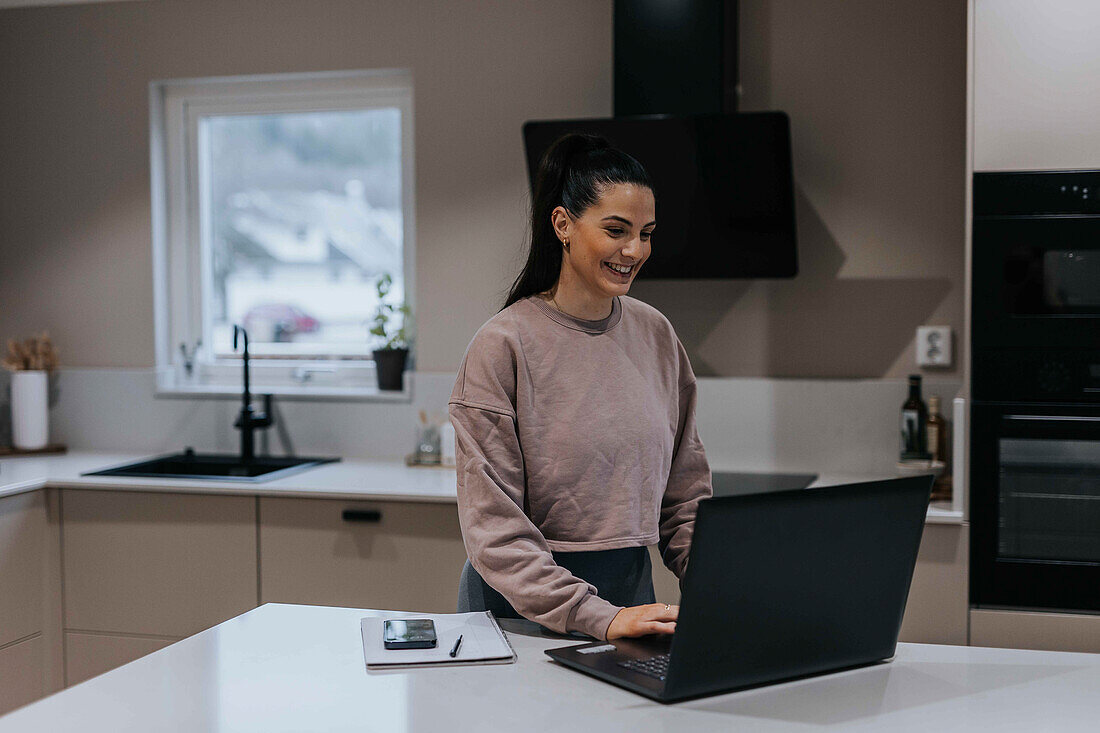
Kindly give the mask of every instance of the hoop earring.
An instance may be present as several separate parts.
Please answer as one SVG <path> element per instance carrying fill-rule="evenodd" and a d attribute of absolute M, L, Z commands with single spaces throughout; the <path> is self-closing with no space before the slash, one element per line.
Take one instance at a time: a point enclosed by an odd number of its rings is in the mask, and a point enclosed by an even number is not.
<path fill-rule="evenodd" d="M 569 251 L 569 243 L 568 239 L 563 239 L 562 241 L 566 251 Z"/>

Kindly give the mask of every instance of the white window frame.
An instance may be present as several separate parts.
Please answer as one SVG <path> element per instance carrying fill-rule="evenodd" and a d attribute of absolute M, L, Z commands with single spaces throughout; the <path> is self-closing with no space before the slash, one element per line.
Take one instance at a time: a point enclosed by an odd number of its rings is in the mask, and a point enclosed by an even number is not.
<path fill-rule="evenodd" d="M 402 69 L 376 69 L 183 79 L 155 80 L 149 83 L 152 228 L 157 395 L 191 396 L 239 394 L 241 387 L 241 359 L 216 358 L 206 345 L 200 352 L 188 376 L 180 344 L 192 348 L 204 333 L 202 293 L 212 275 L 202 247 L 199 175 L 199 121 L 204 115 L 297 112 L 395 107 L 401 111 L 403 242 L 402 250 L 405 299 L 415 316 L 415 226 L 413 122 L 413 88 L 411 71 Z M 405 402 L 411 397 L 408 384 L 403 392 L 379 391 L 372 358 L 257 360 L 251 361 L 253 391 L 302 398 L 353 398 Z M 409 340 L 415 339 L 415 319 L 408 327 Z"/>

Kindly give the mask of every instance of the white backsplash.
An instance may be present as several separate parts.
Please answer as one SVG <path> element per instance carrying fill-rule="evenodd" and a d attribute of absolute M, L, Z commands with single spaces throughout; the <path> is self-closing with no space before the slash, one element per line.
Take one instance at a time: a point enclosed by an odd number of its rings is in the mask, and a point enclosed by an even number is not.
<path fill-rule="evenodd" d="M 898 452 L 898 411 L 907 394 L 906 380 L 838 380 L 699 377 L 698 425 L 712 468 L 718 470 L 865 473 L 891 471 Z M 153 369 L 62 369 L 57 381 L 60 391 L 51 415 L 51 439 L 77 449 L 104 449 L 155 453 L 177 451 L 189 445 L 200 451 L 236 451 L 240 441 L 232 423 L 239 408 L 239 400 L 155 398 Z M 285 428 L 297 454 L 397 459 L 412 451 L 419 409 L 444 415 L 456 374 L 419 372 L 412 375 L 412 402 L 400 403 L 276 400 L 276 418 Z M 937 393 L 948 406 L 962 384 L 951 380 L 925 382 L 924 397 Z M 10 413 L 4 388 L 0 400 L 0 440 L 7 438 Z M 284 452 L 275 430 L 270 431 L 272 453 Z"/>

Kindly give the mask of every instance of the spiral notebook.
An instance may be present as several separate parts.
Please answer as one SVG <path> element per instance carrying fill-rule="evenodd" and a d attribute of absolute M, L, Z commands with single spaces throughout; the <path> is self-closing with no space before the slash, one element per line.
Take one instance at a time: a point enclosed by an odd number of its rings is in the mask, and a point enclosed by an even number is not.
<path fill-rule="evenodd" d="M 449 614 L 438 614 L 392 611 L 361 618 L 361 631 L 366 667 L 373 670 L 431 666 L 498 664 L 514 663 L 517 655 L 490 611 Z M 437 637 L 437 647 L 429 649 L 385 649 L 383 642 L 383 622 L 388 619 L 425 618 L 434 621 Z M 455 658 L 450 658 L 449 653 L 460 633 L 464 639 Z"/>

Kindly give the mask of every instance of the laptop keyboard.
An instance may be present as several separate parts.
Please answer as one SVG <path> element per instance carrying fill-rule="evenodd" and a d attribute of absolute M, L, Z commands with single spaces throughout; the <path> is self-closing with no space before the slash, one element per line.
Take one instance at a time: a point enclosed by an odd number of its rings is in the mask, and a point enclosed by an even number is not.
<path fill-rule="evenodd" d="M 666 679 L 668 669 L 670 654 L 667 653 L 640 660 L 630 660 L 617 663 L 618 665 L 625 668 L 657 679 L 663 681 Z"/>

